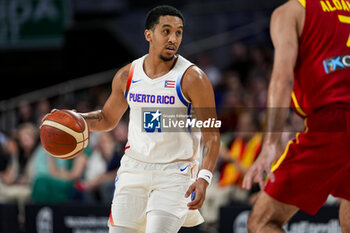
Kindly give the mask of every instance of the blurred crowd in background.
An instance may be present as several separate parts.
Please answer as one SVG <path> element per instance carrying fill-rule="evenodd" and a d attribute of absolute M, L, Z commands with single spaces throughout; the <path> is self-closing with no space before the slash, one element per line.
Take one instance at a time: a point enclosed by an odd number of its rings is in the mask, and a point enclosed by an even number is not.
<path fill-rule="evenodd" d="M 18 202 L 20 213 L 24 212 L 25 203 L 53 203 L 72 202 L 110 204 L 112 200 L 114 189 L 114 180 L 123 155 L 128 132 L 128 115 L 127 112 L 116 128 L 110 132 L 98 133 L 90 133 L 89 145 L 82 154 L 73 159 L 67 160 L 55 159 L 47 154 L 41 145 L 39 131 L 42 118 L 54 108 L 59 109 L 75 109 L 79 112 L 84 112 L 101 109 L 110 92 L 110 83 L 105 85 L 99 85 L 62 97 L 41 100 L 30 104 L 25 101 L 21 102 L 16 111 L 16 127 L 9 132 L 0 132 L 0 203 Z M 210 52 L 201 53 L 189 59 L 206 72 L 215 90 L 218 118 L 222 120 L 221 135 L 221 147 L 212 185 L 208 188 L 206 201 L 201 211 L 209 225 L 215 226 L 218 219 L 219 207 L 223 205 L 230 205 L 240 203 L 251 204 L 260 188 L 256 187 L 251 191 L 241 189 L 242 177 L 255 160 L 261 148 L 264 123 L 267 89 L 272 66 L 273 52 L 271 47 L 260 45 L 249 46 L 242 43 L 233 43 L 231 47 L 230 64 L 224 68 L 215 67 Z M 282 137 L 280 154 L 289 140 L 294 137 L 296 132 L 303 131 L 304 127 L 302 119 L 290 111 L 285 131 Z"/>

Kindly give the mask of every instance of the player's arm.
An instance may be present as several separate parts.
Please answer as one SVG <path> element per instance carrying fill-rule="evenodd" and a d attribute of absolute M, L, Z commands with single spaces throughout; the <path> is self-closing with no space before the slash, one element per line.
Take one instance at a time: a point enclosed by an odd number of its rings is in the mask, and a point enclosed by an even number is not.
<path fill-rule="evenodd" d="M 112 83 L 112 90 L 111 94 L 105 103 L 102 110 L 95 111 L 87 113 L 81 113 L 88 125 L 89 131 L 108 131 L 112 129 L 116 126 L 128 107 L 128 105 L 124 95 L 130 67 L 130 63 L 129 65 L 125 66 L 118 71 L 115 76 Z"/>
<path fill-rule="evenodd" d="M 245 176 L 243 184 L 243 188 L 250 189 L 253 182 L 258 182 L 262 190 L 264 187 L 264 172 L 268 173 L 273 182 L 274 177 L 270 170 L 272 162 L 278 159 L 277 148 L 277 144 L 281 136 L 290 106 L 290 99 L 294 84 L 294 69 L 298 54 L 299 27 L 298 20 L 298 16 L 300 19 L 300 13 L 304 10 L 300 4 L 296 1 L 290 1 L 275 10 L 271 18 L 270 32 L 274 48 L 274 60 L 272 73 L 267 95 L 267 112 L 266 133 L 265 133 L 261 152 L 256 161 L 249 170 Z"/>
<path fill-rule="evenodd" d="M 211 118 L 217 119 L 215 105 L 214 92 L 210 82 L 205 73 L 197 67 L 193 66 L 187 71 L 183 79 L 182 88 L 185 97 L 190 100 L 195 112 L 197 119 L 203 121 L 207 120 Z M 220 137 L 219 130 L 214 128 L 210 129 L 202 129 L 202 142 L 203 146 L 202 157 L 202 162 L 201 169 L 207 170 L 213 173 L 218 155 L 220 143 Z M 196 182 L 190 186 L 186 194 L 187 198 L 192 192 L 196 192 L 196 196 L 194 200 L 188 204 L 190 209 L 199 209 L 202 205 L 204 201 L 206 189 L 209 183 L 202 178 L 198 178 Z"/>
<path fill-rule="evenodd" d="M 274 61 L 272 74 L 268 92 L 267 105 L 267 132 L 264 139 L 264 145 L 272 145 L 276 146 L 281 136 L 290 106 L 291 96 L 294 85 L 294 69 L 298 55 L 299 41 L 300 24 L 299 24 L 298 19 L 300 19 L 303 8 L 297 1 L 291 1 L 276 10 L 273 14 L 271 20 L 271 36 L 275 51 L 274 54 Z"/>

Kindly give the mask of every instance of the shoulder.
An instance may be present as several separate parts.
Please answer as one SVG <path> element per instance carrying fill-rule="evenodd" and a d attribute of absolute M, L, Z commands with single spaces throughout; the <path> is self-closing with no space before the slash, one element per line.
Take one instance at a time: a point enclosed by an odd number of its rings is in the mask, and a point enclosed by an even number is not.
<path fill-rule="evenodd" d="M 297 0 L 289 0 L 274 10 L 271 17 L 271 24 L 275 23 L 282 24 L 296 23 L 302 19 L 303 19 L 303 15 L 305 14 L 305 9 L 302 4 L 302 3 Z"/>
<path fill-rule="evenodd" d="M 129 63 L 118 70 L 114 78 L 115 79 L 119 79 L 117 80 L 125 81 L 125 83 L 128 79 L 129 74 L 132 63 Z"/>
<path fill-rule="evenodd" d="M 113 79 L 112 88 L 115 89 L 121 89 L 124 91 L 125 88 L 127 83 L 128 78 L 132 63 L 129 63 L 118 70 Z"/>
<path fill-rule="evenodd" d="M 301 2 L 298 0 L 290 0 L 276 8 L 273 12 L 272 16 L 276 15 L 280 16 L 287 15 L 294 14 L 301 11 L 301 10 L 305 9 Z"/>
<path fill-rule="evenodd" d="M 206 74 L 198 67 L 194 65 L 191 65 L 186 71 L 183 77 L 181 85 L 182 90 L 184 94 L 187 99 L 191 100 L 191 93 L 205 92 L 206 91 L 212 90 L 212 87 L 210 82 Z"/>
<path fill-rule="evenodd" d="M 303 27 L 305 16 L 305 9 L 298 0 L 290 0 L 274 10 L 271 17 L 270 28 L 272 40 L 274 44 L 278 43 L 282 43 L 286 40 L 292 39 L 294 40 L 300 37 Z"/>
<path fill-rule="evenodd" d="M 187 83 L 191 83 L 193 84 L 199 82 L 205 81 L 209 79 L 208 78 L 206 74 L 205 74 L 203 70 L 202 70 L 198 67 L 195 65 L 193 65 L 189 67 L 184 74 L 184 78 L 183 78 Z"/>

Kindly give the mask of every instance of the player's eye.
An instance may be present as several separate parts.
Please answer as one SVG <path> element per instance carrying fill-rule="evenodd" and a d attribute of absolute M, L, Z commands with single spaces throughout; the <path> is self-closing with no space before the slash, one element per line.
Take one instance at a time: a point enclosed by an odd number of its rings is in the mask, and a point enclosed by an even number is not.
<path fill-rule="evenodd" d="M 169 34 L 170 30 L 169 32 L 169 29 L 165 29 L 164 31 L 163 29 L 164 34 Z"/>

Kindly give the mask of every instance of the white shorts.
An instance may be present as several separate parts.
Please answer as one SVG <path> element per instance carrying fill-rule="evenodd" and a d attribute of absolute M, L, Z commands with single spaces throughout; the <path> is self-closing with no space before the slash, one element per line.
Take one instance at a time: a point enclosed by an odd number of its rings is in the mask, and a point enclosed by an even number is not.
<path fill-rule="evenodd" d="M 188 210 L 187 203 L 191 201 L 191 197 L 185 198 L 184 196 L 189 186 L 195 181 L 198 165 L 194 162 L 185 161 L 168 164 L 150 164 L 137 161 L 127 156 L 123 156 L 120 167 L 117 174 L 109 224 L 116 226 L 120 226 L 132 228 L 143 231 L 146 225 L 146 213 L 153 210 L 161 210 L 172 214 L 180 218 L 186 215 L 185 221 L 183 225 L 188 227 L 198 225 L 204 222 L 204 221 L 198 210 Z"/>

